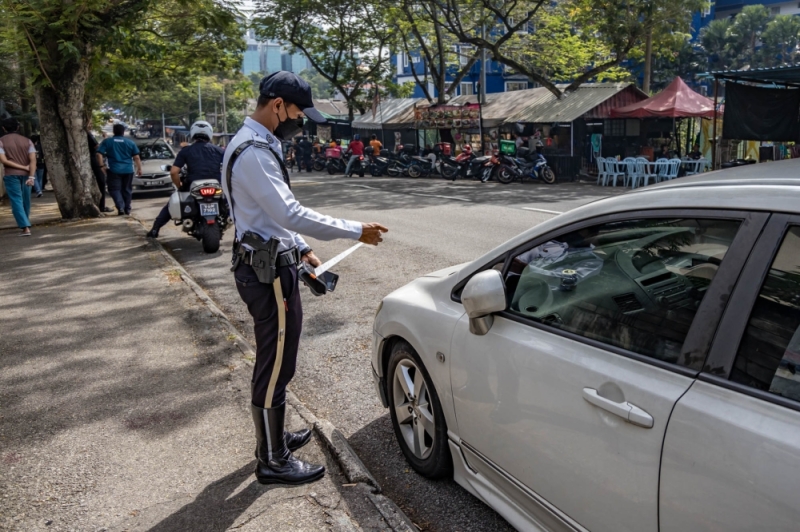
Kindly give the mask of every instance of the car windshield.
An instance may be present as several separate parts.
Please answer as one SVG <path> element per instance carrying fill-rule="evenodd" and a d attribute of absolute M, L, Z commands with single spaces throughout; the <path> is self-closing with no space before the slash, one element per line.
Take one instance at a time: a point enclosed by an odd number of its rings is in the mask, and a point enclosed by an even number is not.
<path fill-rule="evenodd" d="M 140 158 L 143 160 L 166 159 L 174 159 L 174 155 L 169 146 L 162 140 L 155 141 L 157 142 L 141 143 L 136 143 L 140 151 Z"/>

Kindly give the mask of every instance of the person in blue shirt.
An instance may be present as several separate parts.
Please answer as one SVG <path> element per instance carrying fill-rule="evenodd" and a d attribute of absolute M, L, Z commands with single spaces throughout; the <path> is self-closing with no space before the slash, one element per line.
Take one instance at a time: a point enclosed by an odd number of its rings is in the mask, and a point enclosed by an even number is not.
<path fill-rule="evenodd" d="M 179 190 L 185 192 L 189 191 L 191 183 L 197 180 L 212 179 L 221 180 L 221 166 L 224 154 L 224 150 L 210 142 L 213 135 L 213 128 L 207 121 L 199 121 L 192 124 L 190 131 L 190 138 L 193 143 L 182 148 L 176 157 L 170 170 L 172 181 Z M 171 219 L 168 202 L 163 208 L 155 220 L 152 228 L 146 235 L 150 238 L 158 238 L 160 229 Z M 181 181 L 180 172 L 185 165 L 188 170 L 185 178 Z"/>
<path fill-rule="evenodd" d="M 134 162 L 136 166 L 136 175 L 142 175 L 142 166 L 138 148 L 134 142 L 124 136 L 125 126 L 121 124 L 114 124 L 113 129 L 114 136 L 103 140 L 97 150 L 98 161 L 103 165 L 102 156 L 106 156 L 108 163 L 106 178 L 108 190 L 113 199 L 119 215 L 130 214 L 131 210 L 132 191 L 134 171 Z"/>

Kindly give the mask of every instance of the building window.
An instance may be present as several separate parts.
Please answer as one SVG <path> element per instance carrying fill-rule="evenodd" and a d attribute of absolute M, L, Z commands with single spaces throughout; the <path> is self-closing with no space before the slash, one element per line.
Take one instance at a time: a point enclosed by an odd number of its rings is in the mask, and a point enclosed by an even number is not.
<path fill-rule="evenodd" d="M 776 15 L 780 14 L 781 9 L 778 5 L 778 7 L 770 7 L 771 15 Z"/>
<path fill-rule="evenodd" d="M 604 135 L 612 137 L 621 137 L 625 136 L 625 129 L 626 125 L 625 120 L 605 120 L 604 125 Z"/>
<path fill-rule="evenodd" d="M 460 83 L 460 95 L 471 95 L 475 94 L 474 91 L 474 86 L 472 82 L 464 82 Z"/>
<path fill-rule="evenodd" d="M 527 82 L 505 82 L 505 91 L 508 92 L 514 91 L 525 90 L 529 87 Z"/>
<path fill-rule="evenodd" d="M 403 67 L 408 67 L 409 65 L 409 55 L 407 54 L 403 54 L 403 63 L 402 61 Z"/>
<path fill-rule="evenodd" d="M 705 8 L 702 14 L 703 17 L 707 17 L 710 16 L 711 13 L 712 3 L 708 3 Z"/>
<path fill-rule="evenodd" d="M 460 49 L 459 62 L 462 67 L 467 65 L 469 62 L 473 53 L 473 47 L 469 45 L 460 45 Z"/>
<path fill-rule="evenodd" d="M 421 56 L 412 56 L 411 58 L 413 63 L 420 63 L 421 59 Z"/>

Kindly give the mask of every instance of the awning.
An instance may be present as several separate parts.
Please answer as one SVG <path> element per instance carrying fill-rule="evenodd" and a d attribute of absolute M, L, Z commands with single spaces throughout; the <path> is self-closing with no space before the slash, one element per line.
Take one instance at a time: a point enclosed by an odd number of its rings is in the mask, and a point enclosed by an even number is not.
<path fill-rule="evenodd" d="M 421 102 L 426 100 L 419 98 L 400 98 L 385 100 L 378 104 L 374 117 L 371 108 L 365 113 L 352 121 L 352 128 L 357 129 L 367 129 L 371 130 L 390 129 L 399 129 L 405 127 L 409 127 L 413 120 L 413 107 L 415 103 Z M 409 124 L 398 123 L 396 117 L 411 109 Z M 394 124 L 390 128 L 389 124 Z"/>
<path fill-rule="evenodd" d="M 714 118 L 714 103 L 712 99 L 705 97 L 688 87 L 680 77 L 676 77 L 670 85 L 658 94 L 641 102 L 612 110 L 612 118 L 653 118 L 657 117 L 672 118 L 699 117 Z"/>
<path fill-rule="evenodd" d="M 623 105 L 641 101 L 647 99 L 647 95 L 629 83 L 585 83 L 574 91 L 563 96 L 559 99 L 550 91 L 542 87 L 532 90 L 525 108 L 519 112 L 509 115 L 505 121 L 507 123 L 548 123 L 571 122 L 581 117 L 594 118 L 609 118 L 611 110 L 607 104 Z M 564 90 L 568 85 L 558 85 L 559 89 Z"/>
<path fill-rule="evenodd" d="M 758 68 L 743 70 L 714 71 L 707 74 L 719 79 L 726 79 L 746 81 L 769 84 L 770 83 L 800 85 L 800 65 L 794 65 L 769 68 Z"/>

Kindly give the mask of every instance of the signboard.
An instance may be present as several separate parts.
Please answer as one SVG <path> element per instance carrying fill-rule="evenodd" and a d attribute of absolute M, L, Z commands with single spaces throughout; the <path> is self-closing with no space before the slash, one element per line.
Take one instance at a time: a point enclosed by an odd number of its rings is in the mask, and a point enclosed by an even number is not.
<path fill-rule="evenodd" d="M 439 105 L 427 107 L 417 107 L 415 110 L 415 129 L 476 129 L 480 127 L 480 110 L 478 104 L 466 104 L 464 105 Z"/>
<path fill-rule="evenodd" d="M 326 126 L 322 125 L 317 125 L 317 138 L 328 141 L 332 140 L 331 126 L 329 125 Z"/>

